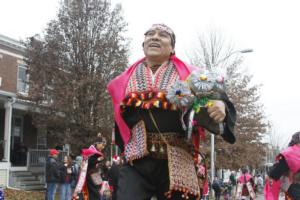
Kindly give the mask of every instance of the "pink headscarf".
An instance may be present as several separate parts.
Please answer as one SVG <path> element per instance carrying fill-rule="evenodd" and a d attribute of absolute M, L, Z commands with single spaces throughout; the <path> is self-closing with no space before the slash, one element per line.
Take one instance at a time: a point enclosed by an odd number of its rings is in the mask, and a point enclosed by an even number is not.
<path fill-rule="evenodd" d="M 95 154 L 97 154 L 101 156 L 104 155 L 96 149 L 94 145 L 91 145 L 90 147 L 86 149 L 82 149 L 82 155 L 85 159 L 86 158 Z"/>
<path fill-rule="evenodd" d="M 125 145 L 127 144 L 130 138 L 130 132 L 129 128 L 125 122 L 122 118 L 120 112 L 120 104 L 122 100 L 123 100 L 125 96 L 125 92 L 129 79 L 136 68 L 140 63 L 144 62 L 145 58 L 139 60 L 131 66 L 124 72 L 120 75 L 114 79 L 108 84 L 107 88 L 112 98 L 112 101 L 114 109 L 114 114 L 115 120 L 119 128 L 120 133 L 122 138 Z M 173 62 L 178 72 L 180 79 L 181 80 L 185 80 L 190 73 L 192 71 L 196 68 L 195 67 L 189 66 L 180 60 L 174 55 L 169 59 Z"/>

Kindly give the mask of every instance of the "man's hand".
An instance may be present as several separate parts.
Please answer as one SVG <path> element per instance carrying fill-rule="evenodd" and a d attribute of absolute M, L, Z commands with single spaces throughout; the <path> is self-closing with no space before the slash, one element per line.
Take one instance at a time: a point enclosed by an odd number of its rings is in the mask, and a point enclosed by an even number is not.
<path fill-rule="evenodd" d="M 212 104 L 211 106 L 208 106 L 207 110 L 210 117 L 214 119 L 215 121 L 219 123 L 223 122 L 226 116 L 225 109 L 225 105 L 223 101 L 217 100 L 211 100 Z"/>

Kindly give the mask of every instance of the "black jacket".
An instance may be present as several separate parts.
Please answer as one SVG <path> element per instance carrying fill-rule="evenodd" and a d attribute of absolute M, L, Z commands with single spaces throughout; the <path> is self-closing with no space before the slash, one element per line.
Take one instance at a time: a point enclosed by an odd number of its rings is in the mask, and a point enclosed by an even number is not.
<path fill-rule="evenodd" d="M 182 127 L 181 122 L 181 114 L 179 111 L 175 111 L 152 108 L 152 113 L 160 130 L 162 133 L 167 132 L 174 132 L 184 134 L 186 134 Z M 148 131 L 153 133 L 158 131 L 157 130 L 153 123 L 151 118 L 147 109 L 143 109 L 132 107 L 126 107 L 125 111 L 121 114 L 124 120 L 130 129 L 138 122 L 142 119 L 145 123 L 147 133 Z M 226 107 L 226 117 L 223 124 L 224 126 L 224 131 L 221 135 L 225 141 L 231 144 L 235 143 L 236 140 L 234 134 L 234 128 L 236 120 L 236 112 L 235 108 L 233 104 L 225 93 L 220 94 L 220 99 L 225 103 Z M 115 122 L 115 139 L 116 143 L 123 152 L 124 150 L 124 143 L 121 136 L 118 125 Z M 188 124 L 188 116 L 186 113 L 184 120 L 187 126 Z"/>
<path fill-rule="evenodd" d="M 46 182 L 49 183 L 59 183 L 60 181 L 60 166 L 56 159 L 53 157 L 49 156 L 47 159 L 46 164 Z"/>
<path fill-rule="evenodd" d="M 60 176 L 61 183 L 70 183 L 74 180 L 71 179 L 74 177 L 74 171 L 73 173 L 72 168 L 71 166 L 67 167 L 63 165 L 61 165 L 60 168 L 60 172 L 61 176 L 60 174 L 61 178 Z M 71 171 L 71 173 L 68 173 L 68 167 Z"/>

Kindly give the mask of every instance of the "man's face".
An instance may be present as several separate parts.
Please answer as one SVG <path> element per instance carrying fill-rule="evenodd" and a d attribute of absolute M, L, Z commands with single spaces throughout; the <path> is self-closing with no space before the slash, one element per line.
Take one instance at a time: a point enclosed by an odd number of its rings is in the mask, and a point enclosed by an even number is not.
<path fill-rule="evenodd" d="M 156 29 L 148 31 L 145 35 L 144 44 L 143 48 L 144 52 L 144 53 L 147 59 L 152 60 L 161 61 L 163 62 L 168 60 L 173 50 L 171 43 L 171 39 L 170 35 L 166 32 L 162 30 Z"/>

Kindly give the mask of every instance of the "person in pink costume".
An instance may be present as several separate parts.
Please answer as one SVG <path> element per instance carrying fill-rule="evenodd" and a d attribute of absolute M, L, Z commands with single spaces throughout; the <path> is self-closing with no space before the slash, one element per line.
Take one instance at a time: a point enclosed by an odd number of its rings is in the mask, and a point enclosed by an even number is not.
<path fill-rule="evenodd" d="M 285 200 L 300 200 L 300 132 L 296 132 L 292 137 L 292 138 L 287 149 L 283 150 L 276 158 L 276 162 L 271 169 L 268 174 L 266 178 L 266 184 L 264 190 L 265 200 L 278 200 L 280 191 L 282 189 L 285 193 Z"/>
<path fill-rule="evenodd" d="M 237 182 L 237 186 L 236 199 L 238 200 L 255 199 L 254 186 L 254 181 L 253 177 L 249 174 L 247 169 L 245 168 L 243 169 L 242 170 L 242 175 L 238 178 Z"/>

